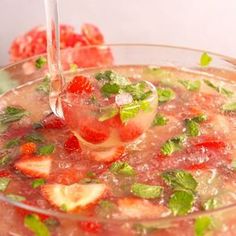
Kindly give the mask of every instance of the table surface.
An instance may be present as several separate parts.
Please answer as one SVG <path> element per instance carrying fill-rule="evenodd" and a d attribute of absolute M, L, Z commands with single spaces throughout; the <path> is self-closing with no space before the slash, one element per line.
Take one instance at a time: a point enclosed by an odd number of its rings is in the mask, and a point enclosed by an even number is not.
<path fill-rule="evenodd" d="M 165 44 L 190 47 L 217 52 L 231 56 L 236 57 L 236 0 L 230 0 L 225 1 L 221 0 L 127 0 L 59 0 L 61 7 L 61 12 L 62 22 L 74 25 L 78 31 L 82 22 L 90 22 L 99 26 L 104 34 L 107 43 L 142 43 Z M 0 0 L 0 21 L 2 25 L 0 28 L 0 65 L 8 63 L 8 49 L 11 42 L 17 35 L 28 30 L 36 25 L 45 24 L 43 2 L 43 0 Z"/>

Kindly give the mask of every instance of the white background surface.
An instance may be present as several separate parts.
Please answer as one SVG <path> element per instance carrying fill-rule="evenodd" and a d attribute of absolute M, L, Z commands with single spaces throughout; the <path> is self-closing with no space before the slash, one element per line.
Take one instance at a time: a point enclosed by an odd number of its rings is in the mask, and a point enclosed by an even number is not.
<path fill-rule="evenodd" d="M 78 31 L 82 22 L 90 22 L 98 25 L 104 34 L 108 43 L 124 42 L 131 43 L 145 43 L 166 44 L 183 46 L 204 49 L 236 57 L 236 0 L 60 0 L 62 21 L 61 22 L 74 25 Z M 43 4 L 43 0 L 0 0 L 0 65 L 8 63 L 8 49 L 11 41 L 19 34 L 28 30 L 38 24 L 45 24 Z"/>

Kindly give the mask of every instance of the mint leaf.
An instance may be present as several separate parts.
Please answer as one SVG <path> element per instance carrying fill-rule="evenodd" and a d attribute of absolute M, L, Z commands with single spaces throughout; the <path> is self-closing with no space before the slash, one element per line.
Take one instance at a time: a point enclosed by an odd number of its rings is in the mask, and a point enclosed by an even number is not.
<path fill-rule="evenodd" d="M 30 134 L 24 137 L 26 141 L 31 142 L 35 142 L 39 143 L 43 142 L 44 139 L 43 138 L 41 134 L 33 133 L 31 134 Z"/>
<path fill-rule="evenodd" d="M 37 188 L 42 185 L 45 184 L 45 180 L 41 178 L 37 179 L 36 179 L 32 181 L 32 188 Z"/>
<path fill-rule="evenodd" d="M 203 67 L 205 67 L 209 65 L 212 61 L 212 57 L 208 55 L 209 54 L 205 52 L 203 53 L 202 54 L 200 60 L 200 65 Z"/>
<path fill-rule="evenodd" d="M 28 114 L 25 109 L 11 106 L 9 106 L 4 109 L 4 113 L 0 114 L 0 124 L 2 124 L 2 125 L 10 123 L 21 120 L 22 118 Z"/>
<path fill-rule="evenodd" d="M 198 80 L 193 81 L 187 80 L 179 80 L 178 82 L 184 86 L 187 90 L 192 91 L 198 91 L 200 90 L 201 82 Z"/>
<path fill-rule="evenodd" d="M 171 209 L 172 213 L 176 216 L 176 215 L 180 216 L 181 215 L 185 215 L 190 212 L 193 206 L 194 202 L 194 197 L 193 193 L 184 191 L 175 191 L 171 196 L 168 203 L 168 207 Z"/>
<path fill-rule="evenodd" d="M 198 123 L 191 119 L 187 119 L 186 121 L 185 119 L 186 130 L 187 134 L 192 137 L 199 136 L 201 134 L 200 129 L 200 127 Z"/>
<path fill-rule="evenodd" d="M 163 191 L 163 187 L 159 186 L 148 185 L 139 183 L 136 183 L 131 186 L 131 192 L 136 196 L 142 198 L 148 199 L 152 199 L 160 197 Z"/>
<path fill-rule="evenodd" d="M 115 116 L 119 113 L 119 109 L 116 107 L 106 107 L 108 108 L 103 108 L 101 112 L 101 115 L 98 120 L 101 122 L 105 121 L 106 120 L 110 119 Z"/>
<path fill-rule="evenodd" d="M 40 56 L 35 62 L 35 66 L 37 69 L 41 69 L 45 64 L 46 66 L 47 60 L 45 57 L 42 57 Z"/>
<path fill-rule="evenodd" d="M 14 194 L 9 194 L 5 196 L 8 196 L 6 197 L 13 201 L 22 202 L 20 201 L 24 201 L 27 199 L 23 196 Z"/>
<path fill-rule="evenodd" d="M 225 104 L 222 106 L 222 110 L 225 112 L 235 112 L 236 110 L 236 102 L 232 102 L 232 103 Z"/>
<path fill-rule="evenodd" d="M 197 183 L 197 182 L 191 174 L 183 170 L 170 170 L 172 171 L 167 171 L 163 172 L 161 176 L 167 185 L 171 186 L 174 191 L 184 190 L 186 191 L 195 192 L 196 189 L 198 184 Z"/>
<path fill-rule="evenodd" d="M 168 118 L 167 118 L 164 116 L 160 114 L 156 114 L 156 115 L 153 121 L 153 126 L 163 126 L 167 124 L 168 122 Z"/>
<path fill-rule="evenodd" d="M 207 231 L 211 230 L 211 229 L 213 225 L 212 218 L 208 216 L 201 216 L 203 217 L 199 217 L 195 220 L 194 227 L 195 236 L 204 236 Z"/>
<path fill-rule="evenodd" d="M 203 205 L 203 208 L 206 210 L 212 210 L 217 208 L 218 204 L 218 202 L 216 198 L 212 197 L 213 198 L 209 198 Z"/>
<path fill-rule="evenodd" d="M 107 70 L 107 71 L 97 73 L 96 75 L 95 73 L 95 80 L 96 78 L 99 82 L 100 80 L 109 81 L 109 83 L 112 79 L 113 72 L 111 70 Z"/>
<path fill-rule="evenodd" d="M 149 75 L 155 76 L 159 78 L 166 78 L 171 76 L 172 75 L 171 72 L 165 69 L 159 67 L 155 67 L 152 66 L 145 68 L 143 72 L 144 74 Z"/>
<path fill-rule="evenodd" d="M 8 155 L 5 155 L 1 157 L 0 160 L 0 167 L 4 167 L 8 164 L 10 163 L 11 159 Z"/>
<path fill-rule="evenodd" d="M 172 89 L 168 88 L 157 88 L 158 100 L 161 103 L 167 102 L 173 100 L 175 97 L 175 93 Z"/>
<path fill-rule="evenodd" d="M 114 83 L 115 84 L 108 83 L 106 83 L 102 86 L 101 91 L 105 96 L 109 96 L 113 94 L 118 94 L 120 90 L 120 86 L 119 85 Z"/>
<path fill-rule="evenodd" d="M 73 63 L 69 65 L 70 67 L 70 71 L 73 72 L 77 72 L 78 68 L 78 65 Z"/>
<path fill-rule="evenodd" d="M 2 192 L 6 190 L 11 180 L 10 178 L 5 177 L 1 177 L 0 180 L 0 191 L 2 191 Z"/>
<path fill-rule="evenodd" d="M 19 138 L 15 138 L 10 140 L 5 144 L 5 148 L 9 149 L 17 146 L 20 144 L 20 139 Z"/>
<path fill-rule="evenodd" d="M 49 145 L 47 145 L 40 147 L 38 151 L 39 155 L 48 155 L 54 152 L 55 146 L 51 144 Z"/>
<path fill-rule="evenodd" d="M 212 88 L 219 93 L 225 95 L 225 96 L 230 97 L 234 94 L 233 92 L 221 86 L 214 85 L 211 81 L 204 79 L 206 80 L 203 80 L 205 84 Z"/>
<path fill-rule="evenodd" d="M 135 175 L 135 171 L 132 166 L 131 167 L 128 163 L 124 162 L 118 161 L 114 163 L 113 163 L 110 168 L 110 171 L 114 174 L 118 174 L 128 176 L 133 176 Z"/>
<path fill-rule="evenodd" d="M 124 105 L 120 107 L 120 117 L 122 122 L 124 123 L 133 118 L 142 110 L 143 111 L 150 111 L 150 103 L 147 101 L 136 101 L 129 104 Z"/>
<path fill-rule="evenodd" d="M 208 119 L 207 115 L 203 114 L 201 114 L 195 117 L 191 118 L 191 120 L 197 122 L 197 123 L 201 123 L 207 120 Z"/>
<path fill-rule="evenodd" d="M 50 80 L 49 76 L 45 76 L 45 77 L 39 85 L 37 86 L 36 91 L 38 91 L 42 92 L 46 94 L 49 94 L 50 90 Z"/>
<path fill-rule="evenodd" d="M 36 214 L 28 214 L 24 219 L 24 225 L 36 235 L 34 236 L 51 236 L 51 235 L 47 227 L 46 226 L 40 219 Z"/>

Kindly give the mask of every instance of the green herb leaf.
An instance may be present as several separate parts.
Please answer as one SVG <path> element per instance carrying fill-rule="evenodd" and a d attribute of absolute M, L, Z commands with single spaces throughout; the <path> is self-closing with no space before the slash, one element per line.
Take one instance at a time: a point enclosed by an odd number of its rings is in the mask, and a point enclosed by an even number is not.
<path fill-rule="evenodd" d="M 21 120 L 22 118 L 28 114 L 25 109 L 11 106 L 9 106 L 5 108 L 4 113 L 0 114 L 0 124 L 6 124 Z"/>
<path fill-rule="evenodd" d="M 49 76 L 45 76 L 45 77 L 41 83 L 40 83 L 36 89 L 36 91 L 38 91 L 42 92 L 46 94 L 49 94 L 50 88 L 50 78 Z"/>
<path fill-rule="evenodd" d="M 118 94 L 120 90 L 120 86 L 117 84 L 106 83 L 102 86 L 101 91 L 105 96 L 109 96 L 113 94 Z"/>
<path fill-rule="evenodd" d="M 212 88 L 219 93 L 224 95 L 228 97 L 231 97 L 234 93 L 231 91 L 221 86 L 214 85 L 211 81 L 205 79 L 204 82 L 205 84 Z"/>
<path fill-rule="evenodd" d="M 2 191 L 2 192 L 6 190 L 11 180 L 10 178 L 5 177 L 1 177 L 0 180 L 0 191 Z"/>
<path fill-rule="evenodd" d="M 19 138 L 15 138 L 10 140 L 5 144 L 5 148 L 9 149 L 17 146 L 20 144 L 20 139 Z"/>
<path fill-rule="evenodd" d="M 102 109 L 101 114 L 101 115 L 98 120 L 101 122 L 105 121 L 106 120 L 110 119 L 115 116 L 119 113 L 119 109 L 116 107 L 109 107 Z"/>
<path fill-rule="evenodd" d="M 195 236 L 204 236 L 207 231 L 211 230 L 211 229 L 213 225 L 212 218 L 208 216 L 201 216 L 203 217 L 199 217 L 195 220 L 194 227 Z"/>
<path fill-rule="evenodd" d="M 196 189 L 198 184 L 197 183 L 197 182 L 191 174 L 183 170 L 170 170 L 172 171 L 167 171 L 162 173 L 162 177 L 166 183 L 168 185 L 172 187 L 174 191 L 184 190 L 187 191 L 194 192 Z"/>
<path fill-rule="evenodd" d="M 113 163 L 110 168 L 110 171 L 114 174 L 118 174 L 128 176 L 133 176 L 135 175 L 135 171 L 132 166 L 131 167 L 128 163 L 124 162 L 118 161 L 114 163 Z"/>
<path fill-rule="evenodd" d="M 70 71 L 75 72 L 77 72 L 78 68 L 78 65 L 76 64 L 72 64 L 74 63 L 70 64 Z"/>
<path fill-rule="evenodd" d="M 160 114 L 156 114 L 156 115 L 153 121 L 153 126 L 163 126 L 167 124 L 168 122 L 168 118 L 167 118 L 164 116 Z"/>
<path fill-rule="evenodd" d="M 44 140 L 41 134 L 33 133 L 31 134 L 30 134 L 24 137 L 26 141 L 31 142 L 35 142 L 40 143 L 44 141 Z"/>
<path fill-rule="evenodd" d="M 107 81 L 111 81 L 112 79 L 113 72 L 111 70 L 107 70 L 107 71 L 97 73 L 96 75 L 95 73 L 95 79 L 100 80 L 98 81 L 102 80 Z"/>
<path fill-rule="evenodd" d="M 236 102 L 232 102 L 232 103 L 225 104 L 222 106 L 222 110 L 225 112 L 235 112 L 236 110 Z"/>
<path fill-rule="evenodd" d="M 8 155 L 5 155 L 1 157 L 0 160 L 0 167 L 4 167 L 8 164 L 10 163 L 11 159 Z"/>
<path fill-rule="evenodd" d="M 201 82 L 198 80 L 193 81 L 187 80 L 179 80 L 178 82 L 182 84 L 187 90 L 192 91 L 198 91 L 200 90 Z"/>
<path fill-rule="evenodd" d="M 200 65 L 203 67 L 205 67 L 209 65 L 212 61 L 212 57 L 207 54 L 209 53 L 204 52 L 201 56 L 200 61 Z"/>
<path fill-rule="evenodd" d="M 213 198 L 209 198 L 203 205 L 203 208 L 206 210 L 212 210 L 217 208 L 218 204 L 218 202 L 216 198 L 212 197 Z"/>
<path fill-rule="evenodd" d="M 61 211 L 67 212 L 68 210 L 68 208 L 66 204 L 62 204 L 60 208 Z"/>
<path fill-rule="evenodd" d="M 40 147 L 38 151 L 39 155 L 48 155 L 54 152 L 55 146 L 51 144 L 50 144 L 48 145 L 47 145 Z"/>
<path fill-rule="evenodd" d="M 186 121 L 185 119 L 186 130 L 187 134 L 192 137 L 199 136 L 201 134 L 200 129 L 200 127 L 198 123 L 191 119 L 187 119 Z"/>
<path fill-rule="evenodd" d="M 120 117 L 122 122 L 124 123 L 133 118 L 142 110 L 143 111 L 150 111 L 151 107 L 150 108 L 150 103 L 147 101 L 137 101 L 121 106 L 120 111 Z"/>
<path fill-rule="evenodd" d="M 45 64 L 46 66 L 47 60 L 45 57 L 39 57 L 35 62 L 35 66 L 37 69 L 41 69 Z"/>
<path fill-rule="evenodd" d="M 190 212 L 193 206 L 194 202 L 194 197 L 193 193 L 184 191 L 177 191 L 172 194 L 168 203 L 168 207 L 170 208 L 172 212 L 175 216 L 178 215 L 185 215 Z"/>
<path fill-rule="evenodd" d="M 6 197 L 13 201 L 21 202 L 26 200 L 27 199 L 23 196 L 14 194 L 9 194 L 5 196 L 8 196 Z"/>
<path fill-rule="evenodd" d="M 37 188 L 42 185 L 45 184 L 45 180 L 41 178 L 37 179 L 36 179 L 32 181 L 32 188 Z"/>
<path fill-rule="evenodd" d="M 192 118 L 190 119 L 193 121 L 199 123 L 201 123 L 207 120 L 208 119 L 207 115 L 203 114 L 200 115 Z"/>
<path fill-rule="evenodd" d="M 46 226 L 40 219 L 36 214 L 28 214 L 24 219 L 24 225 L 36 235 L 34 236 L 49 236 L 51 235 L 47 227 Z"/>
<path fill-rule="evenodd" d="M 131 187 L 131 192 L 136 196 L 142 198 L 148 199 L 152 199 L 160 197 L 163 191 L 163 187 L 159 186 L 155 186 L 149 185 L 138 183 L 134 183 Z"/>
<path fill-rule="evenodd" d="M 168 88 L 157 88 L 158 100 L 161 103 L 167 102 L 173 100 L 175 97 L 175 93 L 172 89 Z"/>
<path fill-rule="evenodd" d="M 143 72 L 144 74 L 158 77 L 159 78 L 166 78 L 171 76 L 172 74 L 171 72 L 165 69 L 159 67 L 149 66 L 150 67 L 146 67 Z"/>

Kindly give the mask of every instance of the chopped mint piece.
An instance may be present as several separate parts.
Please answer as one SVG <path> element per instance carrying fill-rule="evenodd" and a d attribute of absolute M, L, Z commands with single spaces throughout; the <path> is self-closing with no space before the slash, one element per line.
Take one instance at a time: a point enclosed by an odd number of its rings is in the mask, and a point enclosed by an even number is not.
<path fill-rule="evenodd" d="M 156 115 L 153 121 L 153 126 L 163 126 L 167 124 L 168 122 L 168 118 L 167 118 L 164 116 L 160 114 L 156 114 Z"/>
<path fill-rule="evenodd" d="M 166 78 L 171 76 L 171 72 L 165 69 L 159 67 L 151 66 L 146 68 L 145 68 L 143 72 L 144 74 L 148 75 L 157 76 L 159 78 Z"/>
<path fill-rule="evenodd" d="M 197 123 L 201 123 L 207 120 L 208 119 L 207 115 L 203 114 L 199 115 L 195 117 L 191 118 L 191 120 L 197 122 Z"/>
<path fill-rule="evenodd" d="M 5 144 L 5 148 L 7 148 L 7 149 L 15 147 L 19 145 L 20 143 L 20 139 L 18 138 L 14 138 L 10 140 Z"/>
<path fill-rule="evenodd" d="M 45 64 L 46 66 L 47 60 L 45 57 L 40 56 L 35 62 L 35 66 L 37 69 L 41 69 Z"/>
<path fill-rule="evenodd" d="M 187 119 L 185 120 L 186 130 L 187 134 L 192 137 L 199 136 L 201 134 L 200 129 L 200 127 L 198 123 L 191 119 Z"/>
<path fill-rule="evenodd" d="M 0 180 L 0 191 L 2 191 L 2 192 L 6 190 L 11 180 L 10 178 L 5 177 L 1 177 Z"/>
<path fill-rule="evenodd" d="M 192 91 L 198 91 L 200 90 L 201 82 L 198 80 L 193 81 L 189 80 L 179 80 L 178 82 L 182 84 L 187 90 Z"/>
<path fill-rule="evenodd" d="M 66 204 L 62 204 L 60 208 L 61 211 L 67 212 L 68 210 L 68 208 Z"/>
<path fill-rule="evenodd" d="M 9 106 L 4 109 L 4 113 L 0 114 L 0 124 L 2 124 L 2 125 L 10 123 L 21 120 L 22 118 L 28 114 L 28 113 L 25 109 L 11 106 Z"/>
<path fill-rule="evenodd" d="M 34 236 L 51 236 L 51 234 L 48 229 L 47 227 L 40 219 L 36 214 L 30 214 L 26 216 L 25 215 L 24 221 L 24 225 L 36 235 Z"/>
<path fill-rule="evenodd" d="M 33 134 L 30 134 L 24 137 L 26 141 L 31 142 L 35 142 L 39 143 L 43 142 L 44 139 L 43 138 L 41 134 L 35 133 L 31 133 Z"/>
<path fill-rule="evenodd" d="M 168 203 L 168 206 L 171 210 L 174 215 L 185 215 L 190 212 L 191 212 L 194 202 L 194 197 L 193 193 L 184 191 L 175 191 L 171 196 Z"/>
<path fill-rule="evenodd" d="M 110 81 L 112 80 L 111 76 L 112 78 L 113 71 L 109 70 L 106 71 L 97 73 L 96 75 L 95 73 L 95 79 L 99 80 Z"/>
<path fill-rule="evenodd" d="M 208 55 L 209 54 L 205 52 L 203 53 L 202 54 L 200 60 L 200 65 L 203 67 L 205 67 L 209 65 L 212 61 L 212 57 Z"/>
<path fill-rule="evenodd" d="M 118 161 L 114 163 L 113 163 L 110 168 L 110 171 L 114 174 L 118 174 L 128 176 L 133 176 L 135 175 L 135 171 L 132 166 L 131 167 L 128 163 L 124 162 Z"/>
<path fill-rule="evenodd" d="M 144 111 L 148 111 L 152 108 L 150 108 L 150 103 L 147 101 L 137 101 L 121 106 L 120 111 L 120 117 L 122 122 L 124 123 L 128 121 L 130 119 L 134 118 L 141 110 Z"/>
<path fill-rule="evenodd" d="M 231 102 L 233 103 L 228 103 L 223 105 L 222 108 L 223 111 L 226 112 L 235 112 L 236 110 L 236 102 Z"/>
<path fill-rule="evenodd" d="M 120 86 L 118 84 L 112 83 L 114 84 L 110 83 L 106 83 L 102 86 L 101 91 L 105 96 L 109 96 L 113 94 L 118 94 L 120 90 Z"/>
<path fill-rule="evenodd" d="M 234 93 L 231 91 L 223 87 L 219 86 L 218 86 L 214 84 L 210 81 L 205 79 L 204 82 L 205 84 L 212 88 L 219 93 L 224 95 L 228 97 L 231 97 Z"/>
<path fill-rule="evenodd" d="M 14 194 L 9 194 L 5 196 L 8 196 L 6 197 L 13 201 L 22 202 L 20 201 L 24 201 L 27 199 L 23 196 Z"/>
<path fill-rule="evenodd" d="M 110 119 L 115 116 L 119 113 L 119 109 L 116 107 L 108 107 L 103 109 L 102 108 L 101 115 L 98 120 L 102 122 L 106 120 Z"/>
<path fill-rule="evenodd" d="M 203 236 L 205 235 L 207 231 L 211 230 L 213 225 L 213 221 L 211 217 L 207 216 L 201 216 L 203 217 L 199 217 L 195 220 L 194 227 L 195 236 Z"/>
<path fill-rule="evenodd" d="M 203 205 L 203 208 L 206 210 L 212 210 L 217 208 L 218 204 L 218 202 L 216 198 L 212 197 L 213 198 L 209 198 Z"/>
<path fill-rule="evenodd" d="M 37 188 L 42 185 L 45 184 L 45 180 L 41 178 L 37 179 L 36 179 L 32 181 L 32 188 Z"/>
<path fill-rule="evenodd" d="M 198 184 L 197 183 L 197 182 L 191 174 L 186 171 L 182 170 L 173 170 L 169 171 L 166 171 L 162 173 L 162 177 L 166 183 L 168 185 L 172 187 L 174 191 L 183 190 L 193 192 L 195 192 L 196 189 Z"/>
<path fill-rule="evenodd" d="M 92 172 L 93 171 L 88 171 L 90 172 L 87 172 L 86 176 L 89 178 L 95 178 L 96 177 L 96 173 Z"/>
<path fill-rule="evenodd" d="M 131 187 L 131 192 L 136 196 L 142 198 L 148 199 L 152 199 L 160 197 L 163 191 L 163 187 L 159 186 L 148 185 L 139 183 L 134 183 Z"/>
<path fill-rule="evenodd" d="M 47 145 L 40 147 L 38 151 L 39 155 L 48 155 L 54 152 L 55 146 L 51 144 L 50 144 L 48 145 Z"/>
<path fill-rule="evenodd" d="M 115 204 L 112 202 L 108 200 L 102 200 L 99 202 L 99 206 L 104 210 L 110 210 L 115 207 Z"/>
<path fill-rule="evenodd" d="M 170 101 L 174 99 L 175 97 L 175 93 L 172 89 L 168 88 L 157 88 L 158 100 L 158 102 L 162 103 Z"/>
<path fill-rule="evenodd" d="M 75 72 L 77 71 L 78 67 L 78 65 L 76 64 L 70 64 L 70 71 Z"/>
<path fill-rule="evenodd" d="M 3 155 L 5 156 L 0 157 L 0 167 L 3 167 L 10 163 L 11 159 L 8 155 Z"/>
<path fill-rule="evenodd" d="M 45 77 L 42 81 L 38 86 L 36 89 L 38 91 L 42 92 L 46 94 L 49 94 L 50 88 L 50 78 L 49 76 L 45 76 Z"/>

